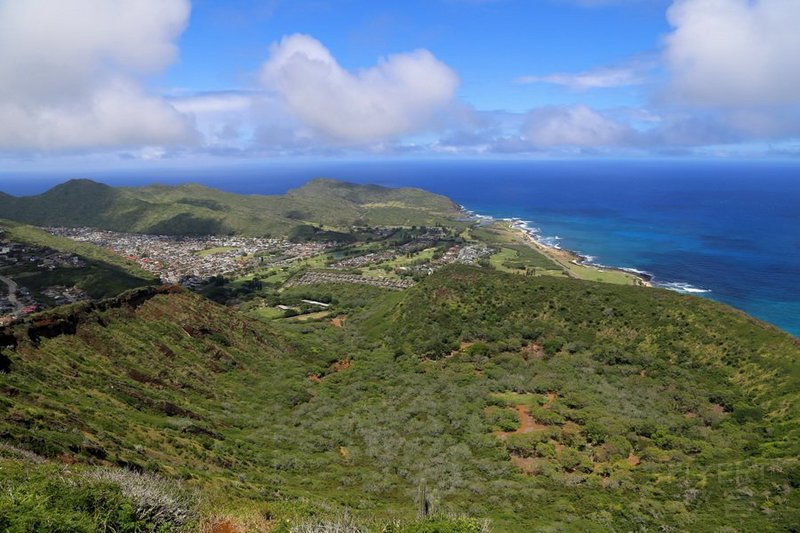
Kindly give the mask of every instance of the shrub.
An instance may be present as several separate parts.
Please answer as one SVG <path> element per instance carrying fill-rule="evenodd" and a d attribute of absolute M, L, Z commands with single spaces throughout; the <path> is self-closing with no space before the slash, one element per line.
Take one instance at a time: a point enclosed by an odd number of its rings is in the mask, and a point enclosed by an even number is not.
<path fill-rule="evenodd" d="M 595 459 L 601 462 L 612 462 L 626 458 L 631 453 L 633 448 L 625 438 L 620 436 L 613 436 L 606 441 L 603 445 L 595 449 Z"/>
<path fill-rule="evenodd" d="M 732 416 L 739 423 L 745 423 L 751 421 L 758 421 L 762 419 L 764 415 L 764 410 L 760 407 L 740 403 L 735 405 Z"/>
<path fill-rule="evenodd" d="M 508 408 L 493 406 L 489 406 L 484 411 L 484 416 L 488 425 L 491 427 L 492 431 L 513 431 L 519 428 L 519 420 L 516 412 Z"/>
<path fill-rule="evenodd" d="M 556 457 L 556 452 L 555 445 L 550 442 L 540 442 L 535 446 L 536 455 L 543 458 L 549 458 L 551 459 Z"/>
<path fill-rule="evenodd" d="M 588 420 L 583 428 L 588 441 L 595 444 L 602 444 L 608 438 L 609 432 L 602 424 L 595 420 Z"/>
<path fill-rule="evenodd" d="M 544 341 L 543 346 L 544 351 L 546 356 L 551 357 L 557 354 L 562 349 L 566 342 L 562 337 L 556 337 L 558 338 L 551 339 Z"/>
<path fill-rule="evenodd" d="M 571 472 L 579 471 L 586 472 L 591 472 L 593 468 L 593 465 L 590 459 L 584 454 L 572 448 L 566 447 L 559 456 L 559 462 L 566 471 Z"/>
<path fill-rule="evenodd" d="M 562 415 L 553 410 L 537 406 L 535 407 L 531 407 L 530 411 L 533 418 L 542 424 L 551 425 L 563 424 L 566 420 Z"/>
<path fill-rule="evenodd" d="M 182 528 L 195 521 L 197 517 L 195 493 L 185 489 L 175 482 L 152 474 L 144 474 L 122 469 L 112 469 L 98 468 L 88 474 L 88 478 L 113 484 L 119 487 L 123 496 L 130 500 L 136 515 L 140 519 L 154 524 L 161 528 Z"/>
<path fill-rule="evenodd" d="M 506 440 L 506 447 L 508 451 L 525 457 L 530 457 L 536 455 L 536 446 L 541 443 L 545 442 L 550 439 L 548 432 L 530 432 L 532 433 L 515 434 L 509 435 Z"/>

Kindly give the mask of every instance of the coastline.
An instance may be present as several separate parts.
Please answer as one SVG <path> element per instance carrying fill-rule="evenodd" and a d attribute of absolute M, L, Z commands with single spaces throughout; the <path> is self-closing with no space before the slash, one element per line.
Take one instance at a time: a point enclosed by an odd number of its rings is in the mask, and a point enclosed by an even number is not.
<path fill-rule="evenodd" d="M 535 228 L 531 228 L 526 221 L 516 218 L 501 220 L 508 223 L 511 229 L 522 235 L 527 243 L 550 258 L 561 264 L 567 263 L 595 270 L 599 272 L 617 272 L 630 277 L 634 280 L 634 285 L 646 287 L 653 287 L 653 276 L 648 273 L 631 268 L 615 267 L 597 264 L 592 261 L 592 257 L 567 249 L 546 242 Z"/>
<path fill-rule="evenodd" d="M 584 279 L 574 273 L 570 266 L 582 268 L 599 273 L 614 273 L 624 276 L 631 281 L 630 285 L 653 288 L 660 285 L 653 284 L 653 275 L 635 268 L 615 267 L 593 263 L 594 258 L 572 250 L 562 248 L 556 244 L 548 241 L 553 239 L 543 238 L 537 228 L 531 227 L 530 222 L 519 218 L 498 218 L 478 213 L 462 205 L 458 205 L 468 219 L 487 224 L 501 223 L 507 226 L 508 230 L 520 237 L 522 242 L 564 267 L 565 275 L 579 279 Z M 708 292 L 703 289 L 696 292 Z M 688 290 L 684 292 L 692 292 Z"/>

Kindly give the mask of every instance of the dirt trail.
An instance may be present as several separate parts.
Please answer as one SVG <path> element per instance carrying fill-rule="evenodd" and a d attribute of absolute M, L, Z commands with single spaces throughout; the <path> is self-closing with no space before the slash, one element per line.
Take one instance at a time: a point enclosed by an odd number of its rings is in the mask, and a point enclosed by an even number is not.
<path fill-rule="evenodd" d="M 331 323 L 333 327 L 339 328 L 343 328 L 345 324 L 347 319 L 347 315 L 340 315 L 331 319 Z"/>

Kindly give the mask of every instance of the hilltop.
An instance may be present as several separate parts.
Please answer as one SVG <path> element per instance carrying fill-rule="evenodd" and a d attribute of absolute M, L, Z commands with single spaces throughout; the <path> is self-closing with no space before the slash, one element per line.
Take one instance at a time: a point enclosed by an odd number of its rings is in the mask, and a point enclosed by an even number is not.
<path fill-rule="evenodd" d="M 284 195 L 237 195 L 194 184 L 176 186 L 114 187 L 79 178 L 59 185 L 40 195 L 18 198 L 0 194 L 0 212 L 6 218 L 39 226 L 92 227 L 116 231 L 174 235 L 206 235 L 289 236 L 305 227 L 312 226 L 348 231 L 354 226 L 420 226 L 452 223 L 461 216 L 458 206 L 447 198 L 417 189 L 396 189 L 370 185 L 350 184 L 327 179 L 317 179 Z"/>
<path fill-rule="evenodd" d="M 721 304 L 660 290 L 548 277 L 526 277 L 466 266 L 449 266 L 404 292 L 335 284 L 285 288 L 281 298 L 331 302 L 323 314 L 267 320 L 250 317 L 177 288 L 143 289 L 109 302 L 55 310 L 0 330 L 6 373 L 0 375 L 0 435 L 17 450 L 0 454 L 5 471 L 29 470 L 24 482 L 30 507 L 11 508 L 6 491 L 0 498 L 0 517 L 19 516 L 60 504 L 88 524 L 82 505 L 48 497 L 42 481 L 66 463 L 73 478 L 86 469 L 122 467 L 166 476 L 202 493 L 194 511 L 208 524 L 246 524 L 283 531 L 324 521 L 350 521 L 379 532 L 396 520 L 395 531 L 479 531 L 484 518 L 495 531 L 568 530 L 790 530 L 800 517 L 800 348 L 796 339 Z M 470 518 L 416 522 L 420 509 Z"/>

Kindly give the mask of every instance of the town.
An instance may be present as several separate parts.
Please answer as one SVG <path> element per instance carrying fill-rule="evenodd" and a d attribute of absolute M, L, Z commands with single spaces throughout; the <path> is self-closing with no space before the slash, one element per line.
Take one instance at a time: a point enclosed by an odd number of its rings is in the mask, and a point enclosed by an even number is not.
<path fill-rule="evenodd" d="M 166 283 L 190 283 L 186 280 L 205 280 L 215 276 L 228 275 L 261 265 L 278 266 L 314 256 L 334 247 L 337 243 L 295 243 L 287 240 L 267 238 L 220 236 L 183 237 L 113 232 L 89 228 L 54 228 L 45 228 L 51 234 L 103 247 L 134 262 Z"/>
<path fill-rule="evenodd" d="M 48 227 L 44 229 L 52 235 L 98 246 L 131 261 L 164 283 L 179 284 L 197 292 L 220 280 L 249 279 L 252 285 L 266 273 L 279 272 L 276 282 L 287 287 L 320 283 L 366 284 L 396 290 L 408 289 L 418 280 L 451 263 L 476 264 L 493 253 L 492 249 L 480 243 L 467 243 L 441 228 L 371 228 L 371 235 L 379 240 L 365 243 L 319 242 L 294 242 L 286 239 L 233 236 L 174 236 L 125 233 L 89 228 Z M 32 290 L 20 284 L 19 279 L 30 279 L 31 273 L 51 273 L 47 280 L 59 278 L 51 274 L 58 269 L 78 269 L 86 266 L 86 261 L 77 255 L 5 239 L 0 230 L 0 325 L 45 308 L 89 299 L 89 295 L 78 286 L 41 282 Z"/>

